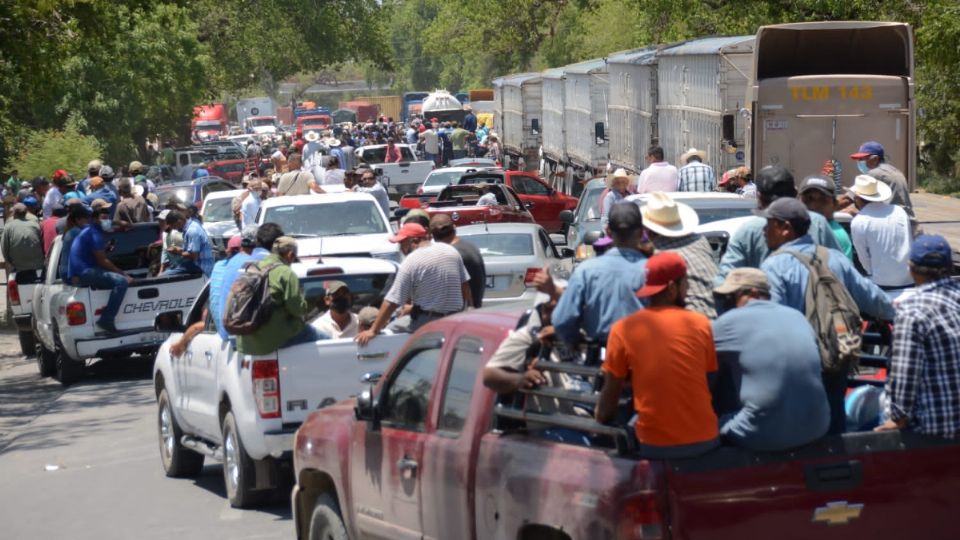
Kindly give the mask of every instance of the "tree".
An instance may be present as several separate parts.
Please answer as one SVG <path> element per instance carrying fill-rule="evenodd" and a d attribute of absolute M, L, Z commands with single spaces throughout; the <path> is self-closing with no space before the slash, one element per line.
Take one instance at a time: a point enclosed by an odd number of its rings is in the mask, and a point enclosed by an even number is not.
<path fill-rule="evenodd" d="M 72 115 L 68 120 L 63 130 L 40 130 L 32 132 L 27 138 L 20 154 L 11 166 L 17 170 L 22 178 L 31 178 L 37 176 L 45 176 L 49 178 L 55 170 L 62 168 L 73 174 L 82 176 L 90 160 L 102 158 L 102 147 L 95 137 L 80 133 L 79 119 Z"/>

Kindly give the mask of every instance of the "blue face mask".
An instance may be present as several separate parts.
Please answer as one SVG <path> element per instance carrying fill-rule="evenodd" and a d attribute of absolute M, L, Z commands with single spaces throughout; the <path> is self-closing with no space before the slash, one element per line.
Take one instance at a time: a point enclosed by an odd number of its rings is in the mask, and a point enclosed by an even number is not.
<path fill-rule="evenodd" d="M 113 230 L 113 225 L 112 220 L 108 219 L 104 220 L 100 220 L 101 228 L 104 232 L 112 232 Z"/>
<path fill-rule="evenodd" d="M 865 160 L 860 160 L 857 162 L 858 170 L 863 174 L 868 174 L 870 169 L 867 164 Z"/>

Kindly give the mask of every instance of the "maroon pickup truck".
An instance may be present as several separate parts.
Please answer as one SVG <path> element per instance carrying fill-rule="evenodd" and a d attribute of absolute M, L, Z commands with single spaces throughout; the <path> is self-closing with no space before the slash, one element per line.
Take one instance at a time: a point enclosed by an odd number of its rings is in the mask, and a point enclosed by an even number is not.
<path fill-rule="evenodd" d="M 509 330 L 518 325 L 522 312 L 481 310 L 456 315 L 428 324 L 411 337 L 388 371 L 366 394 L 313 413 L 296 434 L 293 509 L 298 538 L 465 539 L 769 539 L 852 539 L 954 538 L 960 502 L 960 471 L 957 442 L 923 437 L 908 432 L 856 433 L 826 438 L 806 447 L 783 453 L 760 453 L 727 446 L 695 459 L 653 462 L 634 455 L 632 438 L 624 428 L 597 424 L 587 417 L 531 413 L 522 403 L 524 395 L 499 399 L 482 384 L 482 367 Z M 542 436 L 544 424 L 584 432 L 584 445 L 555 442 Z M 537 366 L 589 378 L 596 375 L 596 367 L 548 362 Z M 527 392 L 554 398 L 568 391 L 542 387 Z M 588 406 L 596 401 L 594 392 L 572 397 Z M 537 422 L 536 429 L 524 427 L 525 420 Z"/>
<path fill-rule="evenodd" d="M 512 189 L 502 185 L 492 184 L 487 186 L 471 185 L 451 185 L 443 189 L 436 200 L 431 202 L 424 210 L 431 216 L 442 213 L 448 214 L 456 226 L 463 226 L 476 223 L 509 223 L 513 222 L 528 223 L 535 223 L 534 218 Z M 496 202 L 491 204 L 478 204 L 483 189 L 488 189 L 496 197 Z"/>

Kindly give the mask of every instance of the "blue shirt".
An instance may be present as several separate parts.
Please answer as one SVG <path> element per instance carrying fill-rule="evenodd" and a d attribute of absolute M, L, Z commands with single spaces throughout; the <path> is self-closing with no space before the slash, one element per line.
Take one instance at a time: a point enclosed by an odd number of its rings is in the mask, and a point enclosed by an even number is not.
<path fill-rule="evenodd" d="M 108 187 L 105 186 L 97 190 L 89 193 L 89 194 L 83 197 L 83 202 L 89 207 L 95 199 L 102 199 L 108 202 L 112 205 L 111 210 L 111 216 L 115 210 L 117 201 L 116 194 Z"/>
<path fill-rule="evenodd" d="M 721 284 L 729 272 L 735 268 L 746 267 L 759 268 L 769 252 L 766 242 L 764 230 L 767 219 L 755 215 L 738 229 L 729 243 L 719 266 L 719 272 L 714 285 Z M 808 234 L 817 244 L 833 249 L 841 249 L 827 220 L 821 215 L 810 211 L 811 222 Z"/>
<path fill-rule="evenodd" d="M 199 221 L 194 219 L 188 219 L 184 234 L 184 238 L 183 251 L 199 255 L 195 261 L 205 276 L 209 278 L 213 270 L 214 260 L 211 243 L 205 231 Z"/>
<path fill-rule="evenodd" d="M 605 344 L 609 332 L 614 323 L 642 308 L 642 304 L 635 294 L 644 285 L 646 257 L 639 251 L 631 249 L 611 248 L 601 256 L 586 260 L 575 269 L 551 317 L 557 335 L 570 344 L 580 341 L 580 328 L 584 330 L 587 336 Z"/>
<path fill-rule="evenodd" d="M 822 382 L 820 354 L 813 329 L 802 313 L 767 300 L 751 300 L 748 304 L 721 315 L 712 325 L 719 366 L 715 394 L 721 435 L 740 446 L 759 451 L 777 451 L 804 445 L 826 435 L 830 421 L 830 409 Z"/>
<path fill-rule="evenodd" d="M 602 202 L 601 207 L 601 222 L 604 227 L 608 224 L 609 218 L 609 214 L 614 204 L 622 202 L 629 193 L 623 194 L 614 189 L 609 189 Z"/>
<path fill-rule="evenodd" d="M 857 272 L 851 261 L 841 252 L 835 249 L 829 249 L 830 255 L 827 265 L 831 271 L 844 285 L 862 312 L 882 320 L 894 320 L 895 310 L 885 293 L 874 283 Z M 760 267 L 767 275 L 769 281 L 772 300 L 805 313 L 805 294 L 808 283 L 809 273 L 805 266 L 794 256 L 786 253 L 781 253 L 767 258 Z M 808 234 L 782 245 L 781 250 L 787 249 L 811 257 L 815 254 L 816 245 Z"/>
<path fill-rule="evenodd" d="M 68 280 L 82 275 L 86 270 L 100 267 L 94 256 L 94 251 L 104 251 L 106 247 L 106 239 L 98 224 L 90 223 L 76 236 L 70 247 L 70 253 L 67 272 L 68 276 Z"/>
<path fill-rule="evenodd" d="M 229 335 L 224 328 L 222 318 L 231 287 L 245 264 L 251 261 L 258 262 L 271 253 L 265 249 L 256 247 L 250 255 L 241 252 L 222 262 L 227 263 L 222 266 L 222 272 L 217 282 L 216 269 L 221 266 L 219 262 L 211 278 L 209 303 L 211 315 L 214 319 L 218 332 L 223 340 L 229 339 Z"/>
<path fill-rule="evenodd" d="M 71 248 L 74 241 L 83 229 L 79 227 L 74 227 L 63 234 L 60 260 L 58 264 L 58 275 L 60 279 L 69 282 L 69 277 L 71 277 L 68 272 L 69 263 L 71 255 Z"/>

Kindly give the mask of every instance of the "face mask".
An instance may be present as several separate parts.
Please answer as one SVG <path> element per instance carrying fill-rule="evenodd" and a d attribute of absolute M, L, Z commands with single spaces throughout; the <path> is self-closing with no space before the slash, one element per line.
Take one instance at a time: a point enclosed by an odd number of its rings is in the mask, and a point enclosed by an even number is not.
<path fill-rule="evenodd" d="M 718 294 L 714 293 L 715 307 L 718 316 L 736 308 L 736 296 L 733 294 Z"/>
<path fill-rule="evenodd" d="M 344 297 L 337 297 L 333 298 L 332 303 L 332 310 L 339 312 L 345 312 L 349 310 L 352 306 L 352 299 L 348 296 Z"/>
<path fill-rule="evenodd" d="M 863 174 L 868 174 L 870 169 L 869 168 L 865 160 L 861 160 L 857 162 L 858 170 Z"/>
<path fill-rule="evenodd" d="M 113 225 L 112 220 L 108 219 L 104 220 L 100 220 L 101 228 L 104 232 L 112 232 L 113 230 Z"/>

